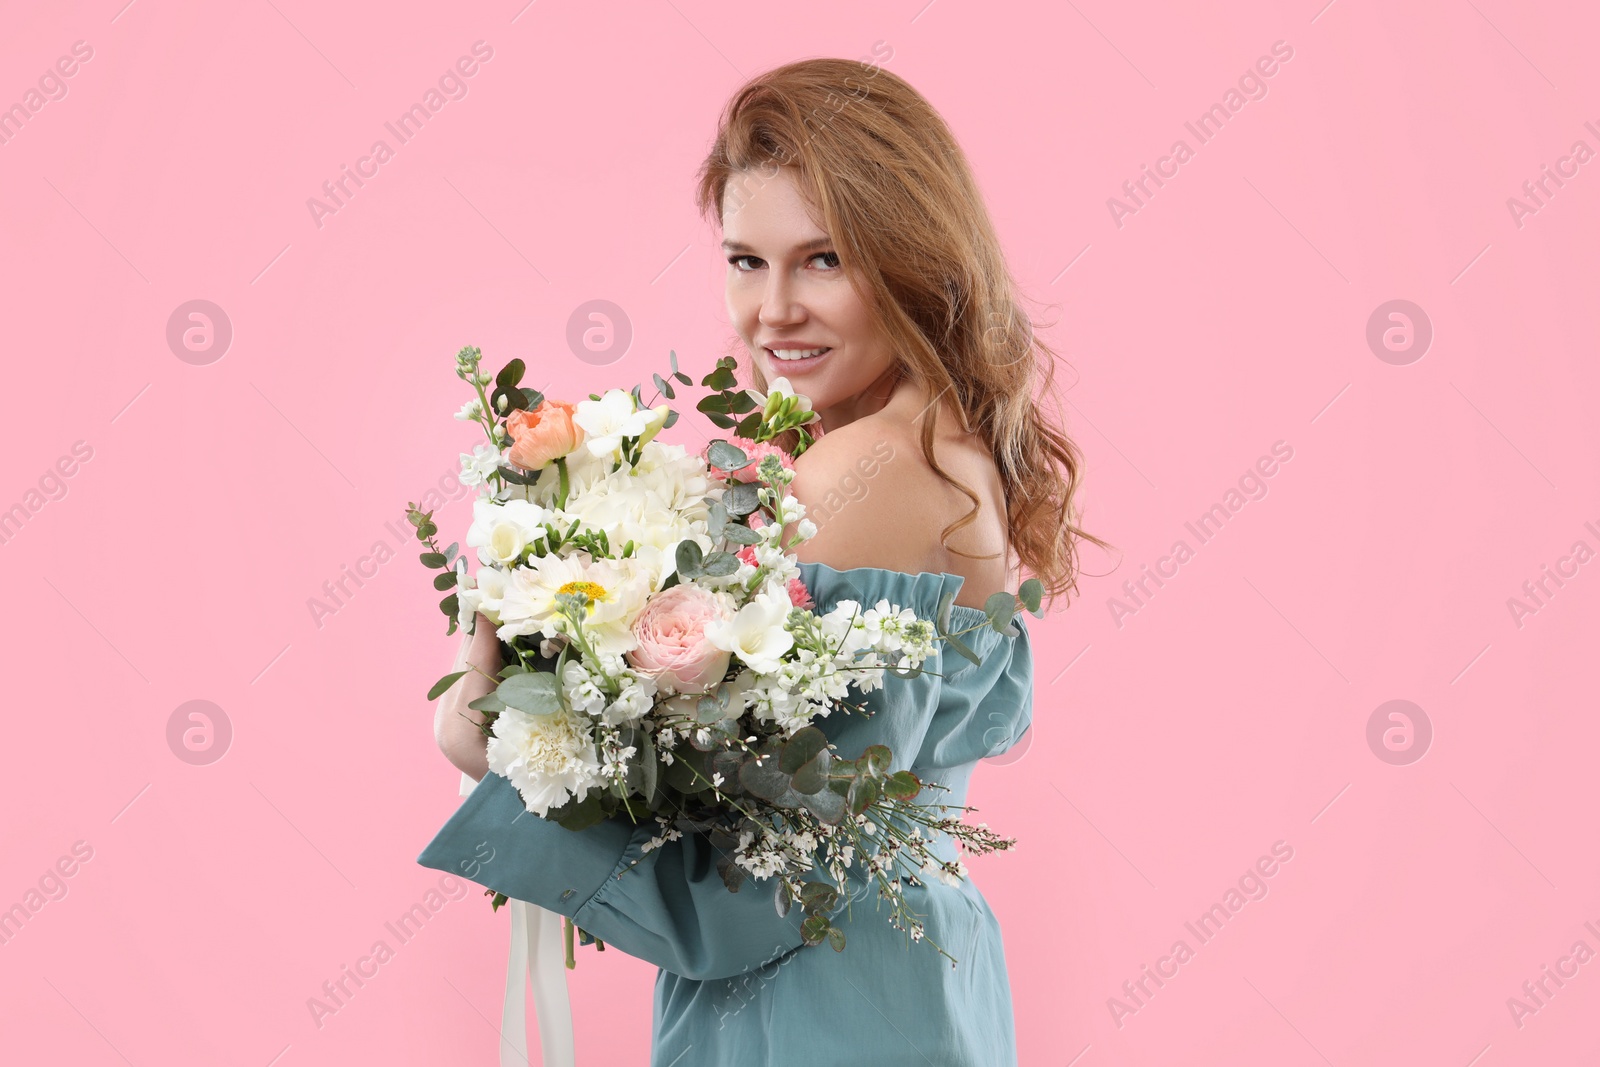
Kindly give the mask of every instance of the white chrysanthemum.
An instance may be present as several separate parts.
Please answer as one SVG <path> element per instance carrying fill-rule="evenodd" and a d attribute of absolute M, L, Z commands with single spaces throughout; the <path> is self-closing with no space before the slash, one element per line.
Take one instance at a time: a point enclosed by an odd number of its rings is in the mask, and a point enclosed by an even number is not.
<path fill-rule="evenodd" d="M 510 564 L 519 560 L 529 543 L 544 536 L 552 516 L 545 508 L 524 499 L 512 499 L 499 503 L 480 498 L 474 501 L 472 522 L 465 537 L 466 545 L 477 548 L 480 562 L 487 564 Z"/>
<path fill-rule="evenodd" d="M 513 573 L 510 587 L 501 600 L 502 617 L 522 619 L 518 633 L 541 632 L 550 639 L 567 630 L 567 620 L 559 615 L 555 597 L 560 593 L 586 593 L 590 601 L 583 623 L 584 637 L 596 652 L 618 656 L 638 645 L 631 626 L 650 594 L 647 574 L 636 560 L 589 560 L 585 552 L 569 557 L 556 556 L 534 557 Z"/>
<path fill-rule="evenodd" d="M 459 479 L 462 484 L 472 486 L 481 485 L 498 469 L 501 459 L 500 451 L 485 442 L 477 445 L 471 454 L 460 454 L 461 468 Z"/>
<path fill-rule="evenodd" d="M 492 727 L 493 735 L 486 749 L 489 769 L 508 778 L 519 791 L 528 811 L 540 816 L 574 798 L 581 798 L 600 781 L 599 766 L 590 729 L 584 719 L 565 711 L 535 716 L 510 707 L 499 714 Z"/>

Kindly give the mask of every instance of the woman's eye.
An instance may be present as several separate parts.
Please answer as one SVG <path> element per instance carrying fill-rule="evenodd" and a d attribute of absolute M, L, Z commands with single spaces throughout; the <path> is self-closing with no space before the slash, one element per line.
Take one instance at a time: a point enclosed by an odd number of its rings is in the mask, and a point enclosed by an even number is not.
<path fill-rule="evenodd" d="M 729 257 L 728 262 L 741 272 L 747 272 L 758 268 L 754 266 L 746 267 L 741 264 L 748 259 L 756 264 L 764 263 L 759 258 L 748 254 Z M 829 268 L 836 269 L 840 266 L 840 258 L 836 252 L 830 251 L 814 254 L 810 260 L 825 259 Z"/>

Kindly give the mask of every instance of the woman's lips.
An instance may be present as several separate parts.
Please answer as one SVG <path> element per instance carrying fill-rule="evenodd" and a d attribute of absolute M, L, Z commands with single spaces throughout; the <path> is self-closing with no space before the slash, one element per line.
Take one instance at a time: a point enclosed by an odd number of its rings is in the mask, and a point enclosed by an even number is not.
<path fill-rule="evenodd" d="M 830 347 L 818 355 L 796 360 L 792 359 L 779 359 L 770 348 L 763 348 L 773 366 L 785 374 L 806 371 L 820 364 L 834 350 Z"/>

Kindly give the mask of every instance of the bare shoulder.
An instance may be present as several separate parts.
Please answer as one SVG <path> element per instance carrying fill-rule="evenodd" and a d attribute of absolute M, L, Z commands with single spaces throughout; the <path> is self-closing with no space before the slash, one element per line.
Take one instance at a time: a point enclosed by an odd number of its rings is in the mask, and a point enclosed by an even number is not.
<path fill-rule="evenodd" d="M 796 477 L 790 488 L 817 527 L 817 535 L 795 549 L 799 560 L 824 562 L 838 568 L 865 566 L 910 572 L 953 572 L 969 578 L 957 603 L 982 603 L 983 596 L 1006 585 L 1004 494 L 993 459 L 979 440 L 962 431 L 957 413 L 946 409 L 936 425 L 934 455 L 947 474 L 969 487 L 979 497 L 976 521 L 951 534 L 948 546 L 941 542 L 941 531 L 973 510 L 973 500 L 939 476 L 925 457 L 921 440 L 921 406 L 891 404 L 882 411 L 822 435 L 795 463 Z M 995 560 L 969 560 L 950 548 L 977 555 L 1001 553 Z"/>
<path fill-rule="evenodd" d="M 918 514 L 926 510 L 928 485 L 920 468 L 925 467 L 908 435 L 873 415 L 829 432 L 818 439 L 795 463 L 796 475 L 789 492 L 806 507 L 807 516 L 817 527 L 816 535 L 796 548 L 796 555 L 803 561 L 821 561 L 840 569 L 863 566 L 915 571 L 923 570 L 919 547 L 903 536 L 906 521 L 919 522 Z"/>

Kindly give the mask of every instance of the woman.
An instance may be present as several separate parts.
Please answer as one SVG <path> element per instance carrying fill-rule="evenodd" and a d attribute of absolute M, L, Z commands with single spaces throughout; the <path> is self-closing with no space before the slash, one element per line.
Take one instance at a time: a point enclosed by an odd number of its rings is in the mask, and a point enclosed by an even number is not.
<path fill-rule="evenodd" d="M 1052 387 L 1053 354 L 1032 335 L 966 161 L 938 113 L 900 77 L 864 64 L 823 58 L 793 63 L 756 78 L 732 98 L 699 179 L 699 205 L 723 230 L 728 310 L 757 389 L 782 375 L 821 415 L 818 439 L 797 462 L 792 491 L 819 529 L 798 548 L 803 578 L 821 613 L 845 597 L 871 604 L 881 597 L 931 619 L 946 591 L 955 593 L 952 629 L 983 623 L 986 597 L 1018 587 L 1024 565 L 1053 597 L 1075 588 L 1075 541 L 1101 542 L 1072 524 L 1079 460 L 1075 446 L 1042 416 L 1035 402 Z M 653 827 L 612 820 L 576 833 L 528 816 L 506 780 L 490 775 L 423 855 L 423 864 L 460 873 L 474 856 L 495 858 L 467 873 L 474 880 L 565 915 L 608 944 L 658 964 L 652 1065 L 911 1064 L 999 1065 L 1016 1063 L 1011 1004 L 999 924 L 971 880 L 918 885 L 907 896 L 931 938 L 959 960 L 955 968 L 928 945 L 912 945 L 863 899 L 834 917 L 849 939 L 843 952 L 801 945 L 798 909 L 780 918 L 764 882 L 730 894 L 715 871 L 715 852 L 704 838 L 687 837 L 642 854 Z M 967 636 L 984 663 L 943 656 L 917 679 L 890 678 L 867 697 L 874 714 L 824 719 L 824 729 L 846 758 L 874 743 L 888 744 L 900 765 L 950 789 L 939 801 L 960 805 L 976 760 L 1008 749 L 1031 721 L 1033 661 L 1024 615 L 1010 635 L 982 627 Z M 467 705 L 488 689 L 487 677 L 474 674 L 441 701 L 436 727 L 441 748 L 474 781 L 487 774 L 483 738 Z M 480 616 L 469 658 L 488 675 L 501 666 L 493 627 Z"/>

